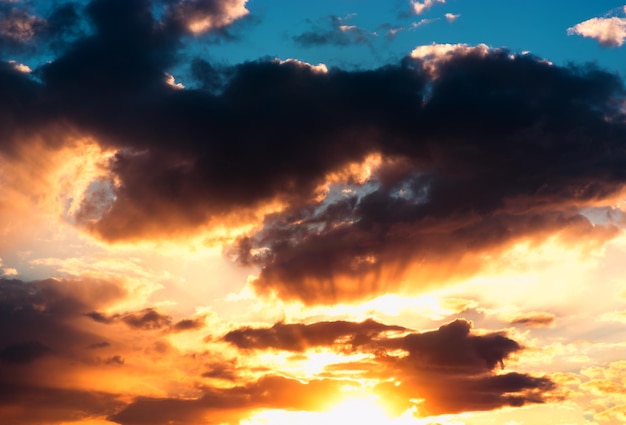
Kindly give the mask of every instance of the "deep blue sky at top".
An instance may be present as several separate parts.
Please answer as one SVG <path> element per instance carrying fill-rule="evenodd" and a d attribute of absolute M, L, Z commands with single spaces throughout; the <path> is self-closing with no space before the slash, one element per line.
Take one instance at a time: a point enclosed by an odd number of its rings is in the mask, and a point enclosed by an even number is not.
<path fill-rule="evenodd" d="M 264 56 L 277 57 L 283 59 L 290 57 L 313 63 L 324 63 L 330 66 L 369 68 L 397 61 L 419 45 L 437 43 L 465 43 L 471 45 L 484 43 L 492 47 L 506 47 L 515 52 L 527 51 L 560 65 L 571 61 L 579 63 L 592 61 L 609 70 L 626 75 L 626 57 L 622 48 L 602 48 L 595 40 L 567 34 L 567 28 L 594 17 L 601 17 L 624 5 L 620 2 L 605 0 L 546 1 L 542 0 L 511 1 L 495 0 L 449 0 L 445 3 L 436 3 L 420 15 L 411 14 L 409 0 L 328 0 L 306 1 L 280 0 L 251 0 L 248 4 L 252 19 L 239 23 L 236 33 L 239 40 L 218 45 L 205 45 L 201 49 L 214 60 L 235 63 Z M 355 26 L 370 36 L 367 42 L 337 46 L 330 44 L 304 47 L 293 39 L 304 32 L 330 30 L 332 16 L 342 19 L 342 24 Z M 390 39 L 386 34 L 389 27 L 405 27 Z M 461 16 L 450 24 L 445 18 L 446 12 Z M 422 19 L 429 20 L 416 28 L 411 28 L 412 23 L 419 23 Z"/>
<path fill-rule="evenodd" d="M 604 69 L 626 76 L 626 56 L 623 48 L 609 48 L 600 46 L 596 40 L 566 33 L 568 28 L 591 18 L 612 15 L 624 16 L 624 3 L 610 0 L 575 0 L 571 1 L 519 0 L 448 0 L 444 3 L 437 2 L 420 14 L 412 13 L 410 0 L 251 0 L 246 4 L 250 14 L 225 30 L 229 37 L 206 35 L 187 40 L 181 54 L 180 66 L 172 70 L 178 80 L 187 84 L 186 71 L 192 59 L 196 56 L 217 64 L 231 65 L 264 57 L 293 58 L 315 64 L 322 63 L 347 69 L 375 68 L 390 63 L 396 63 L 419 45 L 438 43 L 464 43 L 470 45 L 484 43 L 491 47 L 503 47 L 515 52 L 527 51 L 558 64 L 594 62 Z M 315 43 L 306 45 L 297 41 L 299 36 L 310 34 L 327 35 L 338 32 L 337 25 L 355 26 L 359 36 L 349 33 L 343 43 Z M 2 55 L 5 60 L 15 59 L 35 68 L 43 61 L 53 59 L 56 55 L 40 51 L 37 57 L 28 52 Z M 35 14 L 45 17 L 50 8 L 66 2 L 58 0 L 25 0 L 17 3 L 29 4 Z M 452 23 L 446 19 L 446 14 L 459 15 Z M 393 37 L 388 34 L 391 28 L 397 31 Z"/>

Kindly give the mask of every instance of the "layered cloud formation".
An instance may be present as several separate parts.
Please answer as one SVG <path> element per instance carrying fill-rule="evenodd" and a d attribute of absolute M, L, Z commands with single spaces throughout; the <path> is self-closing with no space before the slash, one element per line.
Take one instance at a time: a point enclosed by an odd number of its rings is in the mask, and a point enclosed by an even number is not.
<path fill-rule="evenodd" d="M 498 267 L 498 259 L 519 244 L 536 245 L 547 240 L 584 249 L 601 245 L 621 233 L 615 219 L 593 220 L 589 211 L 609 211 L 617 217 L 626 182 L 626 90 L 620 77 L 591 65 L 560 67 L 534 56 L 481 45 L 439 44 L 421 46 L 400 60 L 372 70 L 347 70 L 293 60 L 261 59 L 233 65 L 214 63 L 183 47 L 209 34 L 225 37 L 224 29 L 248 15 L 245 0 L 93 0 L 84 5 L 66 2 L 38 18 L 26 3 L 0 3 L 0 45 L 13 55 L 43 48 L 45 60 L 27 66 L 7 55 L 0 64 L 0 149 L 4 200 L 0 207 L 4 236 L 23 225 L 21 216 L 41 207 L 105 246 L 204 237 L 218 243 L 235 265 L 252 269 L 249 287 L 259 299 L 310 306 L 350 304 L 388 294 L 420 294 Z M 471 320 L 449 317 L 433 328 L 415 329 L 392 321 L 308 319 L 271 325 L 219 323 L 203 312 L 178 317 L 148 296 L 133 304 L 140 290 L 107 274 L 78 275 L 66 270 L 64 278 L 0 280 L 0 414 L 18 425 L 90 420 L 128 425 L 239 423 L 260 409 L 320 411 L 344 395 L 344 388 L 368 383 L 372 392 L 387 400 L 390 414 L 441 415 L 561 401 L 569 384 L 582 391 L 610 393 L 619 363 L 606 370 L 589 370 L 590 378 L 573 383 L 564 376 L 518 370 L 517 358 L 526 354 L 522 331 L 473 329 Z M 294 41 L 303 45 L 364 43 L 370 36 L 334 17 L 329 30 L 300 34 Z M 548 333 L 557 318 L 550 311 L 510 315 L 505 324 Z M 608 31 L 583 22 L 570 30 L 615 46 L 624 42 L 614 21 Z M 75 158 L 84 159 L 82 179 L 67 176 L 62 188 L 51 184 L 53 171 Z M 320 353 L 333 357 L 319 370 L 303 376 L 285 370 Z M 410 2 L 416 14 L 442 1 Z M 611 419 L 624 414 L 619 406 L 614 411 L 596 409 Z M 265 355 L 281 358 L 282 364 L 264 364 Z M 18 272 L 1 262 L 4 278 Z"/>

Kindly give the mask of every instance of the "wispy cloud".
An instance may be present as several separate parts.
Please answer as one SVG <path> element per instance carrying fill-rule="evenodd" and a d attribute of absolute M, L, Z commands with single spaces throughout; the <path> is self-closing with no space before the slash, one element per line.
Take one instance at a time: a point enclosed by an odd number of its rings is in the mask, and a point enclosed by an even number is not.
<path fill-rule="evenodd" d="M 329 16 L 323 24 L 316 24 L 313 30 L 304 32 L 292 38 L 298 44 L 304 47 L 327 45 L 345 46 L 357 44 L 370 44 L 371 40 L 375 35 L 355 25 L 351 25 L 347 23 L 347 18 L 343 18 L 336 16 Z"/>

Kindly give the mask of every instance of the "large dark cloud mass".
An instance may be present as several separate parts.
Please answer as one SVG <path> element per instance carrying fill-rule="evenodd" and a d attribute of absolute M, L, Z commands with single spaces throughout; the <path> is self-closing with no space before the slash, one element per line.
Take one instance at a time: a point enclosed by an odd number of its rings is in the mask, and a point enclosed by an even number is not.
<path fill-rule="evenodd" d="M 224 68 L 196 58 L 190 68 L 201 89 L 171 86 L 167 72 L 182 64 L 181 48 L 189 37 L 194 22 L 208 32 L 245 15 L 244 2 L 117 0 L 93 0 L 80 12 L 89 18 L 92 28 L 31 74 L 20 71 L 14 62 L 0 66 L 0 119 L 6 152 L 19 140 L 35 135 L 60 143 L 53 135 L 63 131 L 89 136 L 117 152 L 110 162 L 111 181 L 101 186 L 112 193 L 91 192 L 74 218 L 77 223 L 108 242 L 187 235 L 217 224 L 247 224 L 255 217 L 265 217 L 264 227 L 240 239 L 230 251 L 240 263 L 261 268 L 254 285 L 258 292 L 313 303 L 329 303 L 399 289 L 408 272 L 422 285 L 472 274 L 484 266 L 483 259 L 521 240 L 533 241 L 556 234 L 602 240 L 615 234 L 616 228 L 594 226 L 580 212 L 582 207 L 605 204 L 623 190 L 626 128 L 623 111 L 624 87 L 619 77 L 590 66 L 558 67 L 535 57 L 498 50 L 484 51 L 460 49 L 423 58 L 408 57 L 396 64 L 363 71 L 326 70 L 296 61 L 258 60 Z M 44 24 L 61 34 L 74 27 L 78 6 L 66 4 L 54 10 Z M 376 156 L 381 159 L 364 181 L 349 175 L 347 167 Z M 330 183 L 331 193 L 325 200 L 320 189 Z M 8 18 L 22 12 L 4 8 Z"/>
<path fill-rule="evenodd" d="M 227 37 L 226 27 L 248 14 L 245 0 L 83 0 L 75 2 L 52 2 L 39 17 L 32 2 L 0 1 L 0 160 L 4 161 L 92 142 L 112 156 L 79 202 L 63 216 L 82 230 L 108 243 L 204 236 L 214 228 L 240 231 L 224 252 L 257 274 L 249 283 L 258 294 L 306 304 L 329 304 L 424 288 L 476 274 L 517 243 L 538 243 L 549 238 L 570 244 L 604 242 L 620 231 L 612 224 L 594 224 L 583 214 L 584 208 L 612 206 L 626 184 L 626 90 L 620 77 L 589 65 L 557 66 L 539 58 L 500 49 L 430 48 L 432 55 L 412 55 L 377 69 L 328 69 L 294 60 L 260 59 L 233 65 L 215 64 L 190 47 L 207 40 L 202 34 Z M 460 319 L 424 333 L 375 321 L 278 324 L 265 328 L 241 327 L 204 342 L 252 356 L 274 350 L 305 359 L 310 350 L 331 350 L 339 355 L 360 354 L 363 360 L 330 365 L 309 383 L 228 359 L 220 352 L 179 352 L 168 342 L 204 328 L 204 317 L 177 319 L 150 306 L 114 308 L 127 295 L 122 283 L 93 279 L 53 279 L 31 282 L 0 279 L 0 415 L 18 424 L 61 423 L 91 418 L 124 424 L 229 423 L 248 417 L 253 409 L 318 410 L 328 406 L 356 376 L 377 383 L 373 390 L 389 400 L 396 414 L 413 407 L 422 415 L 500 408 L 547 401 L 553 396 L 554 382 L 548 377 L 496 370 L 524 349 L 504 332 L 473 333 L 470 322 Z M 301 45 L 368 43 L 368 34 L 333 17 L 329 28 L 295 37 Z M 127 395 L 100 391 L 98 376 L 116 376 L 143 357 L 157 360 L 124 378 L 155 380 L 135 385 Z M 555 316 L 534 312 L 511 319 L 511 325 L 530 327 L 551 326 Z M 169 373 L 170 362 L 183 365 L 165 389 L 151 373 Z"/>

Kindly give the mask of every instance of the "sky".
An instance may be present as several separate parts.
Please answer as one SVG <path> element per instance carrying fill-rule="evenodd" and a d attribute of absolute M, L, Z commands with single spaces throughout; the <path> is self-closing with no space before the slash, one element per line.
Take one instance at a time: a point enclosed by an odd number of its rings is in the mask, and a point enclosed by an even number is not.
<path fill-rule="evenodd" d="M 337 0 L 299 1 L 275 0 L 0 0 L 0 423 L 12 425 L 251 425 L 374 423 L 396 425 L 614 425 L 626 423 L 626 116 L 626 5 L 606 0 L 591 1 Z"/>

